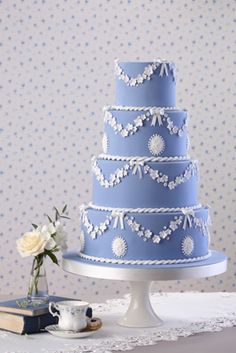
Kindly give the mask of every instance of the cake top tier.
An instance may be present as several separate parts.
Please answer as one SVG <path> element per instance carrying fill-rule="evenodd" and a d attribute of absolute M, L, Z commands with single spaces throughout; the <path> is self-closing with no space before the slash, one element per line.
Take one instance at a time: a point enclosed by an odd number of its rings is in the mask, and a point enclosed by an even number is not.
<path fill-rule="evenodd" d="M 175 74 L 175 63 L 165 60 L 158 59 L 152 62 L 121 62 L 118 60 L 115 61 L 116 89 L 116 105 L 137 106 L 148 106 L 171 107 L 175 106 L 176 102 L 176 96 L 175 89 L 176 91 Z"/>

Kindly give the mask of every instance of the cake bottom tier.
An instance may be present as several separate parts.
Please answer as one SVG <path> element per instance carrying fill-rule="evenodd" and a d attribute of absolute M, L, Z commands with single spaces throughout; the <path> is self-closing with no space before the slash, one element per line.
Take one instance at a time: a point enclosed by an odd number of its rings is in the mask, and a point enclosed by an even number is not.
<path fill-rule="evenodd" d="M 97 262 L 120 264 L 164 264 L 185 263 L 204 260 L 209 256 L 209 240 L 210 238 L 208 229 L 209 217 L 207 208 L 198 206 L 189 208 L 161 209 L 134 209 L 104 208 L 93 205 L 81 206 L 80 256 L 85 259 Z"/>

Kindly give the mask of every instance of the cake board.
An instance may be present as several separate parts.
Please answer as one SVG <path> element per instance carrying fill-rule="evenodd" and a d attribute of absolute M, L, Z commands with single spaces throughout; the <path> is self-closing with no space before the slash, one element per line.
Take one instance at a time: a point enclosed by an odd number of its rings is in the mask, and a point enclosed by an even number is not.
<path fill-rule="evenodd" d="M 76 274 L 89 277 L 105 279 L 129 281 L 131 288 L 131 298 L 128 310 L 118 323 L 123 326 L 132 327 L 153 327 L 161 325 L 162 321 L 154 311 L 151 304 L 149 294 L 151 283 L 153 281 L 180 280 L 208 277 L 218 275 L 226 271 L 227 267 L 227 258 L 222 252 L 216 251 L 211 251 L 211 256 L 205 260 L 191 263 L 166 265 L 135 265 L 118 265 L 94 262 L 83 259 L 75 252 L 68 252 L 63 255 L 62 267 L 65 271 Z"/>

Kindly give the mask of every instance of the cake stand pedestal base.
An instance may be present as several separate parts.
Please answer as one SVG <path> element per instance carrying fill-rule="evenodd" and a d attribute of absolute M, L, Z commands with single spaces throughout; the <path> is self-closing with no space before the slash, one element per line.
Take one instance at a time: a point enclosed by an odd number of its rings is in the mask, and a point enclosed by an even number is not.
<path fill-rule="evenodd" d="M 132 281 L 130 282 L 131 292 L 131 298 L 128 310 L 122 318 L 118 322 L 119 325 L 130 327 L 140 327 L 140 323 L 142 327 L 154 327 L 158 326 L 162 324 L 162 320 L 157 316 L 152 307 L 150 300 L 149 293 L 151 282 Z M 142 318 L 141 323 L 140 318 Z"/>
<path fill-rule="evenodd" d="M 175 280 L 190 279 L 214 276 L 225 272 L 227 268 L 227 258 L 222 252 L 216 251 L 211 251 L 211 256 L 205 260 L 186 264 L 158 265 L 118 265 L 101 263 L 89 261 L 82 258 L 75 252 L 69 252 L 63 255 L 63 259 L 62 266 L 64 270 L 76 274 L 96 278 L 115 280 L 121 280 L 130 281 L 131 287 L 131 299 L 129 307 L 125 315 L 117 324 L 129 327 L 151 327 L 161 325 L 162 321 L 155 313 L 150 302 L 149 293 L 150 286 L 152 281 Z"/>

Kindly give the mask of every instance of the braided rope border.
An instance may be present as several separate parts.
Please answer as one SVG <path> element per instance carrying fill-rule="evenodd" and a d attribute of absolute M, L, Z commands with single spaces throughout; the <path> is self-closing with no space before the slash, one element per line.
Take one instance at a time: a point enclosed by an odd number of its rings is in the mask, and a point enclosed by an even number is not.
<path fill-rule="evenodd" d="M 169 208 L 122 208 L 108 207 L 96 205 L 94 205 L 91 201 L 86 208 L 90 208 L 101 211 L 115 212 L 134 213 L 164 213 L 179 212 L 183 211 L 194 210 L 202 208 L 207 208 L 207 206 L 203 206 L 200 204 L 195 205 L 187 207 Z"/>
<path fill-rule="evenodd" d="M 83 253 L 80 252 L 78 253 L 80 257 L 86 260 L 90 260 L 96 262 L 109 263 L 116 264 L 120 264 L 141 265 L 162 265 L 173 264 L 190 263 L 204 260 L 210 257 L 211 255 L 211 251 L 209 251 L 207 255 L 184 259 L 163 260 L 132 260 L 112 259 L 99 257 L 87 255 Z"/>
<path fill-rule="evenodd" d="M 156 157 L 150 156 L 152 157 L 144 156 L 127 156 L 111 155 L 103 153 L 101 154 L 99 154 L 97 158 L 103 159 L 106 160 L 128 161 L 147 162 L 159 162 L 178 161 L 185 161 L 190 160 L 190 156 L 189 155 L 183 156 L 163 157 Z"/>
<path fill-rule="evenodd" d="M 166 111 L 185 111 L 187 112 L 189 110 L 185 109 L 186 108 L 181 109 L 178 107 L 168 107 L 150 106 L 130 106 L 112 105 L 106 105 L 104 106 L 103 107 L 103 111 L 115 110 L 134 111 L 148 111 L 151 109 L 155 108 L 159 109 L 163 109 Z"/>

